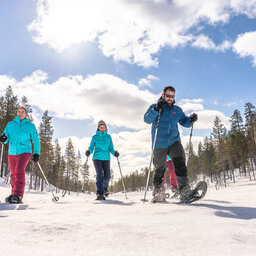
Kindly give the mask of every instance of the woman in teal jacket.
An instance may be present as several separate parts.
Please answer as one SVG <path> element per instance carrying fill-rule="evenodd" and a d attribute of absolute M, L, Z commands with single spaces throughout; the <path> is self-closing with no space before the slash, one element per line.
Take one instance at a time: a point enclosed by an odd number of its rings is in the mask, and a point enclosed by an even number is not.
<path fill-rule="evenodd" d="M 25 169 L 30 159 L 32 151 L 31 148 L 31 140 L 33 141 L 34 147 L 34 152 L 32 160 L 36 163 L 39 159 L 40 151 L 40 142 L 37 131 L 34 124 L 33 125 L 27 117 L 26 109 L 22 107 L 19 107 L 17 114 L 13 121 L 9 122 L 6 127 L 3 133 L 0 137 L 0 142 L 5 144 L 9 142 L 8 159 L 11 175 L 11 180 L 12 194 L 6 198 L 6 202 L 13 203 L 21 203 L 24 194 L 25 184 Z"/>
<path fill-rule="evenodd" d="M 96 176 L 97 196 L 96 200 L 105 200 L 105 198 L 108 194 L 108 187 L 110 179 L 110 153 L 116 157 L 119 157 L 119 152 L 114 150 L 113 144 L 111 136 L 107 132 L 107 127 L 105 122 L 102 120 L 98 122 L 98 127 L 96 133 L 92 138 L 89 148 L 86 152 L 86 156 L 88 157 L 94 152 L 92 159 L 96 170 Z"/>

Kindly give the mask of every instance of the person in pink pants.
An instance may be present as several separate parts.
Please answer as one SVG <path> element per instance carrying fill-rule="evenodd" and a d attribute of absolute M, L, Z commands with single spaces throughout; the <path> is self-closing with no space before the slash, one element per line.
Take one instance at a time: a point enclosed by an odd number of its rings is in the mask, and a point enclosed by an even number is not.
<path fill-rule="evenodd" d="M 172 192 L 175 192 L 176 191 L 178 187 L 177 180 L 176 176 L 175 171 L 174 165 L 170 157 L 168 155 L 167 158 L 166 166 L 169 172 L 170 176 L 170 187 Z M 164 175 L 163 185 L 163 189 L 165 192 L 165 186 L 164 188 L 165 181 L 165 177 Z"/>
<path fill-rule="evenodd" d="M 11 180 L 12 194 L 6 198 L 6 202 L 13 203 L 22 203 L 22 199 L 24 194 L 25 184 L 25 169 L 30 159 L 32 153 L 32 149 L 31 140 L 34 145 L 34 153 L 31 161 L 37 162 L 39 160 L 40 150 L 40 142 L 38 134 L 34 124 L 33 125 L 27 117 L 26 109 L 23 107 L 19 107 L 17 111 L 17 115 L 14 120 L 8 123 L 3 133 L 0 137 L 0 143 L 9 143 L 8 155 L 8 159 L 11 175 Z"/>

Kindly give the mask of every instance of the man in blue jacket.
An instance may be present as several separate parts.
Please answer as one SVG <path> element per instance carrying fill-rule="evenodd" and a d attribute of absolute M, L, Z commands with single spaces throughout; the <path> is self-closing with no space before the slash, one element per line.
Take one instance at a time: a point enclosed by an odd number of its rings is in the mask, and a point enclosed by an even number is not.
<path fill-rule="evenodd" d="M 156 104 L 152 104 L 144 115 L 144 121 L 149 124 L 152 124 L 152 143 L 154 140 L 158 116 L 160 115 L 158 130 L 153 155 L 153 162 L 156 169 L 153 182 L 154 187 L 153 194 L 153 202 L 164 202 L 165 198 L 162 189 L 162 183 L 164 176 L 167 154 L 171 157 L 173 161 L 177 178 L 180 194 L 180 199 L 182 202 L 188 193 L 189 193 L 190 189 L 185 162 L 185 154 L 182 146 L 178 128 L 178 123 L 185 127 L 191 127 L 193 122 L 197 121 L 198 118 L 196 113 L 191 114 L 190 117 L 186 116 L 181 108 L 174 104 L 175 102 L 175 90 L 172 86 L 168 86 L 163 89 L 162 95 Z"/>

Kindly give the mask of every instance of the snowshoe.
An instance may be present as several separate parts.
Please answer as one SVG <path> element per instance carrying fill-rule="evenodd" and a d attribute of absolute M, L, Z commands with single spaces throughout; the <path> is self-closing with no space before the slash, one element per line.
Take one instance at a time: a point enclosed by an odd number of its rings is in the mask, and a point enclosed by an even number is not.
<path fill-rule="evenodd" d="M 173 194 L 171 197 L 171 199 L 177 198 L 180 194 L 180 192 L 178 188 L 175 188 L 177 189 L 173 191 L 172 190 Z"/>
<path fill-rule="evenodd" d="M 170 196 L 170 193 L 165 193 L 165 197 L 167 200 Z"/>
<path fill-rule="evenodd" d="M 205 195 L 207 191 L 207 183 L 204 181 L 200 181 L 196 186 L 195 188 L 191 190 L 192 189 L 188 186 L 184 187 L 180 193 L 180 203 L 184 203 L 188 204 L 199 200 L 203 198 Z"/>

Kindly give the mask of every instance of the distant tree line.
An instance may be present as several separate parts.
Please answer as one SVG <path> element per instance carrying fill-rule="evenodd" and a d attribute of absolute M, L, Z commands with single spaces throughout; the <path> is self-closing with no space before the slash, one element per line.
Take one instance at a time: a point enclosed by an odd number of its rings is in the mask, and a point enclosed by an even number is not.
<path fill-rule="evenodd" d="M 247 177 L 251 180 L 255 180 L 256 152 L 256 108 L 250 103 L 245 103 L 244 121 L 239 111 L 236 109 L 230 119 L 231 129 L 228 131 L 218 116 L 215 117 L 212 132 L 210 137 L 205 137 L 203 141 L 198 144 L 197 152 L 194 151 L 192 143 L 187 145 L 186 149 L 188 161 L 188 170 L 190 181 L 195 182 L 199 179 L 209 179 L 213 182 L 221 182 L 226 186 L 227 180 L 235 182 L 234 170 L 239 168 L 239 174 Z M 38 131 L 41 145 L 40 163 L 50 183 L 54 185 L 57 190 L 81 192 L 80 191 L 96 192 L 95 176 L 90 179 L 89 165 L 86 162 L 82 164 L 80 151 L 76 152 L 71 137 L 67 141 L 64 154 L 62 154 L 60 145 L 57 139 L 53 142 L 54 131 L 51 118 L 47 110 L 43 114 Z M 13 93 L 11 86 L 8 86 L 4 94 L 0 98 L 0 133 L 4 130 L 8 122 L 13 120 L 17 113 L 17 109 L 21 103 L 28 111 L 28 118 L 32 121 L 32 110 L 25 95 L 20 100 Z M 148 172 L 148 166 L 139 170 L 134 171 L 124 177 L 124 181 L 127 191 L 133 191 L 144 190 Z M 43 191 L 45 184 L 44 180 L 37 165 L 30 161 L 26 169 L 30 175 L 29 188 L 35 190 L 39 189 Z M 6 181 L 8 181 L 10 174 L 8 163 L 8 145 L 4 145 L 3 162 L 0 172 L 0 177 L 6 177 Z M 110 191 L 115 193 L 124 190 L 120 179 L 114 182 L 113 169 L 111 171 Z M 170 186 L 169 172 L 166 172 L 166 187 Z M 150 175 L 149 185 L 152 185 L 154 171 Z"/>
<path fill-rule="evenodd" d="M 80 192 L 82 189 L 90 191 L 95 191 L 95 181 L 89 180 L 89 166 L 86 164 L 82 164 L 80 152 L 75 153 L 75 149 L 73 144 L 71 138 L 67 141 L 64 154 L 62 154 L 60 145 L 57 139 L 53 143 L 53 136 L 54 130 L 52 124 L 52 119 L 49 115 L 47 110 L 43 114 L 38 131 L 40 139 L 41 150 L 39 162 L 49 182 L 59 189 L 70 191 Z M 17 113 L 17 109 L 21 105 L 26 107 L 28 113 L 28 117 L 32 122 L 32 110 L 25 95 L 20 101 L 13 93 L 11 86 L 8 86 L 4 95 L 1 95 L 0 100 L 0 132 L 2 133 L 8 122 L 13 120 Z M 41 173 L 37 165 L 30 161 L 25 171 L 30 174 L 30 180 L 29 185 L 30 189 L 39 190 L 43 191 L 45 183 Z M 10 176 L 10 172 L 8 164 L 8 144 L 4 146 L 2 167 L 0 171 L 0 177 L 6 177 L 6 181 L 8 182 Z M 79 180 L 79 174 L 81 177 Z"/>

